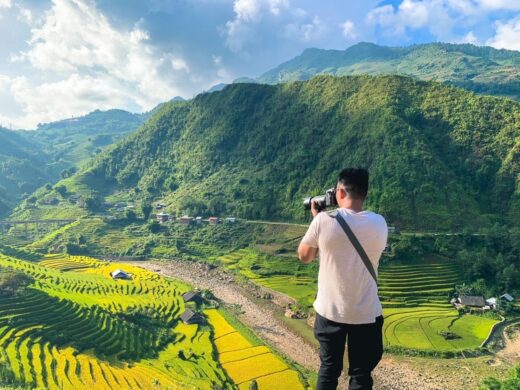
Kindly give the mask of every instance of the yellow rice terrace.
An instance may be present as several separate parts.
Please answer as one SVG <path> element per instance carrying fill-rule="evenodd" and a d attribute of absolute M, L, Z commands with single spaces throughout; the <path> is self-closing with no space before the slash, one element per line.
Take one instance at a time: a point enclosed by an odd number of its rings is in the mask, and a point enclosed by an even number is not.
<path fill-rule="evenodd" d="M 200 302 L 185 302 L 190 286 L 160 276 L 137 267 L 100 261 L 91 258 L 60 255 L 49 255 L 39 261 L 34 259 L 26 260 L 0 254 L 0 271 L 14 275 L 28 285 L 21 291 L 10 290 L 9 284 L 4 283 L 0 297 L 0 361 L 18 381 L 32 387 L 50 389 L 246 389 L 255 381 L 259 389 L 304 389 L 299 373 L 263 345 L 255 345 L 229 324 L 219 310 L 213 309 L 200 310 Z"/>

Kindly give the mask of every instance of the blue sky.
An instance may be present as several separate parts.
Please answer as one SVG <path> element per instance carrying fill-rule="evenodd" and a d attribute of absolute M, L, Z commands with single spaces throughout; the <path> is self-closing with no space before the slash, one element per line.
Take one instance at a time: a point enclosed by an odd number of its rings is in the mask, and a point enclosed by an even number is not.
<path fill-rule="evenodd" d="M 397 46 L 428 42 L 466 42 L 520 51 L 520 0 L 301 0 L 10 0 L 0 0 L 0 125 L 14 128 L 34 128 L 36 124 L 84 114 L 96 109 L 120 108 L 135 112 L 147 111 L 159 103 L 178 95 L 189 98 L 217 83 L 227 83 L 241 76 L 255 77 L 311 47 L 342 49 L 361 41 Z"/>

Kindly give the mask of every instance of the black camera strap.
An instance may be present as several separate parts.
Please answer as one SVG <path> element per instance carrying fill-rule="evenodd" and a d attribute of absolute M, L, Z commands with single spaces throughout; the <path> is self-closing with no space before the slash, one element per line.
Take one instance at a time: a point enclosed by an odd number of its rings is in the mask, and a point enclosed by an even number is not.
<path fill-rule="evenodd" d="M 377 285 L 377 276 L 373 266 L 368 256 L 363 248 L 352 230 L 344 218 L 340 215 L 339 211 L 335 213 L 335 218 L 343 229 L 345 233 L 352 243 L 354 247 L 360 256 L 368 271 L 371 275 L 376 283 Z"/>

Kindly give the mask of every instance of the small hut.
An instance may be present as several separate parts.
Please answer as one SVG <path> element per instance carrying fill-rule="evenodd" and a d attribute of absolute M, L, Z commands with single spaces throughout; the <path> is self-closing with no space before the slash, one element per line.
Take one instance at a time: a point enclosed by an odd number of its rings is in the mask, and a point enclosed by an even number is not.
<path fill-rule="evenodd" d="M 156 213 L 156 218 L 159 223 L 163 223 L 167 222 L 170 218 L 170 215 L 167 213 L 161 212 L 157 214 Z"/>
<path fill-rule="evenodd" d="M 186 309 L 184 313 L 181 314 L 180 319 L 186 324 L 202 324 L 204 320 L 204 318 L 200 314 L 195 312 L 190 309 Z"/>
<path fill-rule="evenodd" d="M 112 278 L 115 279 L 122 279 L 127 280 L 131 279 L 131 275 L 120 269 L 117 269 L 111 273 Z"/>
<path fill-rule="evenodd" d="M 195 302 L 195 303 L 199 304 L 202 302 L 202 298 L 198 293 L 193 291 L 190 291 L 183 294 L 183 298 L 184 302 Z"/>
<path fill-rule="evenodd" d="M 487 304 L 482 296 L 460 296 L 458 299 L 458 303 L 463 306 L 470 307 L 479 308 L 483 308 Z"/>
<path fill-rule="evenodd" d="M 187 216 L 183 216 L 179 218 L 179 223 L 183 225 L 190 225 L 193 221 L 193 217 Z"/>

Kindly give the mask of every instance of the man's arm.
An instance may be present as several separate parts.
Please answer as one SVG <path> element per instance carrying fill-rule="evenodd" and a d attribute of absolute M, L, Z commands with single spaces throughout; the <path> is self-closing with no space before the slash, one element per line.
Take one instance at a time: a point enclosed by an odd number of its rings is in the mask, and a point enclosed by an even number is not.
<path fill-rule="evenodd" d="M 303 263 L 307 264 L 313 261 L 317 255 L 318 249 L 310 246 L 301 242 L 298 248 L 298 254 L 299 260 Z"/>
<path fill-rule="evenodd" d="M 317 240 L 316 227 L 311 223 L 310 227 L 304 238 L 300 244 L 298 248 L 298 254 L 299 260 L 303 263 L 307 264 L 313 261 L 316 257 L 318 251 L 317 247 L 309 245 L 308 242 L 310 242 L 317 246 Z M 318 215 L 318 211 L 314 202 L 311 202 L 311 213 L 314 219 Z M 308 243 L 304 243 L 305 240 Z"/>

